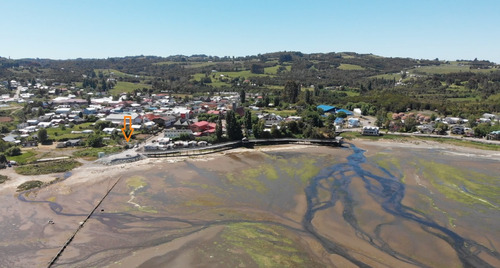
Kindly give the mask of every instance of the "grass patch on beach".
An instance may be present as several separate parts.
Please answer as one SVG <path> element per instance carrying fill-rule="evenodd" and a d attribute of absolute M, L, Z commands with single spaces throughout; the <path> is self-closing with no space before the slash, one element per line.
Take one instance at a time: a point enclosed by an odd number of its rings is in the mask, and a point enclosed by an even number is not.
<path fill-rule="evenodd" d="M 0 175 L 0 184 L 1 184 L 7 181 L 8 180 L 9 180 L 8 176 L 2 175 Z"/>
<path fill-rule="evenodd" d="M 18 192 L 25 191 L 32 189 L 41 187 L 44 183 L 42 181 L 36 180 L 30 180 L 32 181 L 27 181 L 18 186 L 17 189 Z"/>
<path fill-rule="evenodd" d="M 21 175 L 37 175 L 54 173 L 65 172 L 69 171 L 77 167 L 82 165 L 79 161 L 71 160 L 65 160 L 50 162 L 40 163 L 21 166 L 14 168 L 16 172 Z"/>
<path fill-rule="evenodd" d="M 117 146 L 105 146 L 107 147 L 95 148 L 88 148 L 74 152 L 73 155 L 76 157 L 80 157 L 84 158 L 88 160 L 94 160 L 98 158 L 98 153 L 100 152 L 104 152 L 105 154 L 109 154 L 121 151 L 122 149 L 121 147 Z"/>

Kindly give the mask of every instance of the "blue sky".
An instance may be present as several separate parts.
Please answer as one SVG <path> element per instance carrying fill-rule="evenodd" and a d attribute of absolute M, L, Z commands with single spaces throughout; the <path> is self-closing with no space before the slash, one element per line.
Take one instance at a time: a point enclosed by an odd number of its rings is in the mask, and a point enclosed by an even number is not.
<path fill-rule="evenodd" d="M 346 0 L 289 1 L 275 0 L 232 1 L 224 0 L 203 1 L 183 0 L 172 1 L 84 0 L 2 0 L 0 4 L 1 18 L 0 56 L 15 58 L 51 58 L 56 59 L 79 58 L 100 58 L 143 55 L 166 56 L 180 54 L 188 55 L 201 54 L 224 56 L 243 56 L 276 51 L 327 52 L 344 52 L 373 53 L 381 56 L 455 60 L 460 59 L 485 59 L 500 63 L 500 23 L 498 19 L 500 12 L 500 1 L 494 0 L 467 1 L 463 0 L 414 0 L 410 1 Z"/>

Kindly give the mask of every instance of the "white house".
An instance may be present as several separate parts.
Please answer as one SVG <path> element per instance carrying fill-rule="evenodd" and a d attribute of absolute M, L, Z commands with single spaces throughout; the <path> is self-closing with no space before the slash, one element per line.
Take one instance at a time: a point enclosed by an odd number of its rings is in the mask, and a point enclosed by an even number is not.
<path fill-rule="evenodd" d="M 102 131 L 107 134 L 110 135 L 116 130 L 118 129 L 115 128 L 104 128 Z"/>
<path fill-rule="evenodd" d="M 40 122 L 39 121 L 35 119 L 33 119 L 25 121 L 29 124 L 27 125 L 38 125 Z"/>
<path fill-rule="evenodd" d="M 170 143 L 171 139 L 167 137 L 163 137 L 165 138 L 162 138 L 158 140 L 158 144 L 163 145 L 168 145 Z"/>
<path fill-rule="evenodd" d="M 379 136 L 379 127 L 365 126 L 364 126 L 362 131 L 362 135 L 373 136 Z"/>
<path fill-rule="evenodd" d="M 50 122 L 42 122 L 38 123 L 37 127 L 40 128 L 48 128 L 52 126 L 52 123 Z"/>
<path fill-rule="evenodd" d="M 170 138 L 174 138 L 182 136 L 180 135 L 182 134 L 186 134 L 192 136 L 193 134 L 192 130 L 188 129 L 169 129 L 164 131 L 164 137 Z"/>
<path fill-rule="evenodd" d="M 58 114 L 69 114 L 71 112 L 71 108 L 59 108 L 57 109 L 56 109 L 55 113 Z"/>

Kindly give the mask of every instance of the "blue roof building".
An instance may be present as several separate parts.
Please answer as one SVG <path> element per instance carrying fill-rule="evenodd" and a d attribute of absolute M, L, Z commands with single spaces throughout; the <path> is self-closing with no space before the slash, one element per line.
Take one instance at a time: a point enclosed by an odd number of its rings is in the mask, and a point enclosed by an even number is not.
<path fill-rule="evenodd" d="M 352 116 L 353 114 L 354 113 L 350 111 L 345 109 L 340 109 L 336 110 L 336 113 L 343 112 L 348 116 Z"/>
<path fill-rule="evenodd" d="M 334 122 L 334 124 L 339 125 L 343 124 L 344 122 L 344 118 L 337 117 Z"/>
<path fill-rule="evenodd" d="M 328 113 L 335 112 L 336 108 L 335 106 L 323 105 L 319 105 L 318 104 L 317 109 L 321 109 L 326 113 Z"/>

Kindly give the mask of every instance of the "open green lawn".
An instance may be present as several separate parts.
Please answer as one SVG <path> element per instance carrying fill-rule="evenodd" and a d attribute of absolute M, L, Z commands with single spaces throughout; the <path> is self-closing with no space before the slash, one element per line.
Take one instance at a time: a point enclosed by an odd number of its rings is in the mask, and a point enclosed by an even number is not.
<path fill-rule="evenodd" d="M 358 96 L 361 94 L 358 92 L 348 90 L 346 91 L 338 91 L 344 93 L 345 93 L 350 97 L 354 96 Z"/>
<path fill-rule="evenodd" d="M 497 69 L 470 69 L 470 65 L 461 65 L 456 62 L 450 62 L 450 64 L 442 64 L 438 66 L 424 66 L 416 68 L 410 70 L 411 73 L 415 73 L 436 74 L 444 74 L 460 72 L 483 72 L 490 73 L 488 72 L 500 71 Z"/>
<path fill-rule="evenodd" d="M 347 59 L 355 58 L 355 56 L 345 53 L 340 53 L 342 57 L 342 58 Z"/>
<path fill-rule="evenodd" d="M 33 150 L 22 150 L 22 154 L 17 156 L 7 156 L 7 159 L 10 160 L 16 161 L 17 163 L 21 165 L 35 161 L 37 158 L 37 153 Z"/>
<path fill-rule="evenodd" d="M 357 65 L 350 64 L 346 64 L 342 63 L 339 67 L 337 67 L 338 69 L 345 70 L 365 70 L 365 68 L 361 66 Z"/>
<path fill-rule="evenodd" d="M 98 75 L 100 71 L 101 72 L 106 76 L 108 76 L 112 73 L 114 77 L 131 78 L 129 77 L 147 78 L 151 78 L 152 77 L 139 75 L 133 74 L 129 74 L 113 69 L 94 69 L 95 74 Z"/>
<path fill-rule="evenodd" d="M 64 131 L 61 127 L 53 128 L 47 128 L 47 133 L 50 139 L 57 141 L 63 139 L 76 139 L 84 137 L 86 137 L 90 134 L 71 134 L 72 131 L 79 131 L 88 130 L 86 129 L 94 130 L 94 128 L 90 125 L 93 123 L 84 123 L 82 124 L 76 125 L 75 124 L 73 128 L 67 127 L 65 127 Z"/>
<path fill-rule="evenodd" d="M 472 102 L 476 101 L 476 98 L 474 97 L 468 97 L 464 98 L 448 98 L 449 101 L 456 102 Z"/>
<path fill-rule="evenodd" d="M 272 90 L 284 90 L 284 86 L 272 85 L 266 85 L 265 87 Z"/>
<path fill-rule="evenodd" d="M 181 64 L 186 64 L 182 62 L 168 61 L 164 61 L 166 62 L 159 62 L 152 64 L 155 65 L 166 65 Z"/>
<path fill-rule="evenodd" d="M 139 83 L 135 83 L 118 81 L 114 88 L 110 90 L 110 94 L 113 95 L 124 93 L 128 93 L 132 92 L 136 89 L 149 88 L 147 89 L 151 88 L 151 85 L 147 84 Z"/>
<path fill-rule="evenodd" d="M 198 68 L 216 65 L 216 63 L 212 62 L 181 62 L 167 61 L 165 62 L 160 62 L 152 64 L 154 65 L 173 65 L 175 64 L 182 65 L 186 68 Z"/>
<path fill-rule="evenodd" d="M 250 72 L 252 71 L 248 70 L 244 70 L 246 71 L 232 72 L 220 72 L 216 73 L 216 75 L 220 75 L 222 74 L 226 76 L 227 77 L 233 78 L 238 77 L 244 77 L 248 79 L 250 77 L 261 77 L 270 76 L 267 74 L 255 74 Z"/>
<path fill-rule="evenodd" d="M 277 73 L 277 70 L 282 66 L 280 65 L 275 65 L 277 66 L 269 67 L 264 68 L 264 70 L 265 74 L 274 75 L 278 74 Z M 291 66 L 283 66 L 285 67 L 287 71 L 290 71 L 291 70 Z"/>
<path fill-rule="evenodd" d="M 370 78 L 374 78 L 390 80 L 395 79 L 397 81 L 401 78 L 401 74 L 399 73 L 393 73 L 391 74 L 382 74 L 369 77 Z"/>
<path fill-rule="evenodd" d="M 88 148 L 74 152 L 73 155 L 77 157 L 81 157 L 86 159 L 89 160 L 96 160 L 99 152 L 104 152 L 105 154 L 109 154 L 121 151 L 122 149 L 121 147 L 117 146 L 105 146 L 107 147 L 95 148 Z"/>
<path fill-rule="evenodd" d="M 500 93 L 499 93 L 497 94 L 496 94 L 489 96 L 488 100 L 491 101 L 500 101 Z"/>

